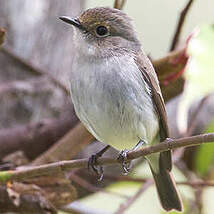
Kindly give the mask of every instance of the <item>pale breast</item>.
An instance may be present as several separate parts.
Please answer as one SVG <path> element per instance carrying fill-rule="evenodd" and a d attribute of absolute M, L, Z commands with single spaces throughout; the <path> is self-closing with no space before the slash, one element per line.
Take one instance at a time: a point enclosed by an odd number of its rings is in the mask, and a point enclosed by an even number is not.
<path fill-rule="evenodd" d="M 158 121 L 156 113 L 153 107 L 149 88 L 144 81 L 142 75 L 139 70 L 132 57 L 128 56 L 124 56 L 122 57 L 116 57 L 90 62 L 85 61 L 81 63 L 77 61 L 74 65 L 70 81 L 71 81 L 71 88 L 72 100 L 77 114 L 80 119 L 88 129 L 97 139 L 114 147 L 119 150 L 124 149 L 131 149 L 138 143 L 140 139 L 149 142 L 154 138 L 158 131 Z"/>

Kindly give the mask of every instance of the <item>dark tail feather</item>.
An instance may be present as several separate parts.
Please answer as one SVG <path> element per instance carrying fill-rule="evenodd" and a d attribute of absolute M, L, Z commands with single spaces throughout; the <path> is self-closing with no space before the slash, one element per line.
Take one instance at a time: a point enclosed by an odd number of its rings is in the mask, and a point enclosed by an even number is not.
<path fill-rule="evenodd" d="M 158 174 L 153 171 L 151 167 L 150 166 L 153 175 L 157 190 L 159 197 L 161 203 L 163 208 L 167 211 L 174 209 L 181 212 L 182 210 L 182 204 L 173 179 L 169 171 L 165 169 L 160 169 L 160 171 Z"/>

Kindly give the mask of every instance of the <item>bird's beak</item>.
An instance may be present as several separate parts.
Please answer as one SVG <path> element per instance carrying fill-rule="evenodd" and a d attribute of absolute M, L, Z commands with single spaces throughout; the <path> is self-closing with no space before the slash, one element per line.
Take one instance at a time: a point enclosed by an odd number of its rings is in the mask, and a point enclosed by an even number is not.
<path fill-rule="evenodd" d="M 66 16 L 61 16 L 58 18 L 65 22 L 74 26 L 82 30 L 84 30 L 84 28 L 81 24 L 79 20 L 75 18 L 71 18 Z"/>

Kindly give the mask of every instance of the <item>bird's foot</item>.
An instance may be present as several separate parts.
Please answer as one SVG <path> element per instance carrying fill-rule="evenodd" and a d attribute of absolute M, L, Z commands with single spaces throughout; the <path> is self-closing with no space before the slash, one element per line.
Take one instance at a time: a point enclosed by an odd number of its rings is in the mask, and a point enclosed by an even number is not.
<path fill-rule="evenodd" d="M 95 155 L 91 155 L 91 156 L 88 161 L 88 170 L 93 169 L 91 170 L 95 172 L 97 176 L 99 181 L 101 181 L 103 178 L 103 167 L 97 163 L 97 161 L 99 157 L 96 153 Z"/>
<path fill-rule="evenodd" d="M 104 173 L 103 168 L 102 166 L 98 164 L 98 158 L 100 158 L 105 152 L 107 150 L 111 147 L 109 146 L 104 147 L 101 151 L 100 151 L 94 155 L 91 156 L 88 161 L 88 170 L 92 169 L 92 171 L 94 171 L 98 177 L 98 179 L 100 182 L 103 178 Z"/>
<path fill-rule="evenodd" d="M 127 149 L 123 150 L 119 153 L 119 154 L 118 158 L 117 158 L 119 162 L 121 162 L 123 170 L 124 170 L 124 173 L 125 175 L 129 173 L 130 168 L 130 164 L 131 162 L 127 160 L 127 155 L 129 151 L 130 150 L 125 150 Z"/>

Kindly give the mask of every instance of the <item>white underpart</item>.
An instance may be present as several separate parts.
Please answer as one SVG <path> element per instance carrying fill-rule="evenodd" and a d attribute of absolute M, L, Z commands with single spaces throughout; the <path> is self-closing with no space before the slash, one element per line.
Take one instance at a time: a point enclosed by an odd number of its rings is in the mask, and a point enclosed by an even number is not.
<path fill-rule="evenodd" d="M 133 149 L 140 140 L 143 140 L 151 144 L 159 129 L 158 119 L 152 103 L 149 86 L 145 82 L 140 71 L 137 66 L 133 58 L 134 57 L 127 55 L 119 57 L 112 57 L 105 59 L 96 59 L 93 61 L 89 60 L 85 57 L 78 57 L 75 59 L 70 78 L 72 99 L 77 115 L 90 132 L 100 141 L 110 145 L 119 150 L 128 149 Z"/>

